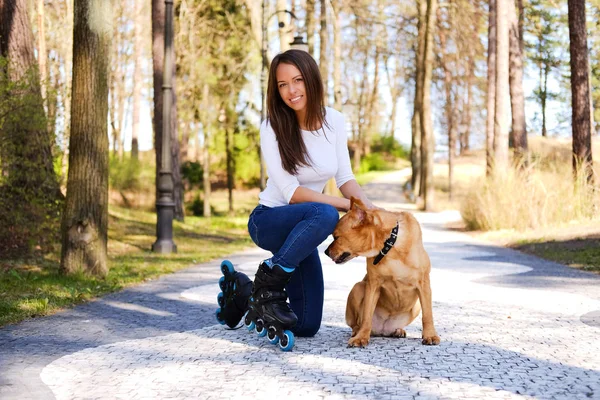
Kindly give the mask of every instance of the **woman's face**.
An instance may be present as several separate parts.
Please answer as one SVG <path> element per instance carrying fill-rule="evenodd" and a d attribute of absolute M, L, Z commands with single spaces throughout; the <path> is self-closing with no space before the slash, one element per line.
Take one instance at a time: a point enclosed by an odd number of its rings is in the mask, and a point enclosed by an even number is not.
<path fill-rule="evenodd" d="M 296 66 L 292 65 L 293 64 L 280 63 L 277 68 L 276 73 L 277 85 L 279 93 L 285 104 L 297 112 L 305 111 L 307 104 L 305 85 L 303 76 Z"/>

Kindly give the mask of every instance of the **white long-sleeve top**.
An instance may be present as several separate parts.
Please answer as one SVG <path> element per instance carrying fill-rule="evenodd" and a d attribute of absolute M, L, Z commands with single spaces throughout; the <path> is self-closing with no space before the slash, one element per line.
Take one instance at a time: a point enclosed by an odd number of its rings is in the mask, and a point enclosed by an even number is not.
<path fill-rule="evenodd" d="M 344 116 L 339 112 L 327 106 L 325 119 L 327 123 L 319 131 L 310 131 L 300 130 L 309 156 L 310 166 L 299 166 L 296 175 L 291 175 L 283 168 L 276 138 L 273 128 L 266 119 L 261 125 L 260 130 L 261 151 L 267 168 L 268 178 L 265 189 L 259 195 L 259 203 L 269 207 L 276 207 L 289 204 L 292 197 L 297 188 L 301 186 L 321 193 L 329 179 L 335 176 L 336 184 L 338 188 L 347 182 L 355 178 L 351 168 L 347 142 L 347 136 Z"/>

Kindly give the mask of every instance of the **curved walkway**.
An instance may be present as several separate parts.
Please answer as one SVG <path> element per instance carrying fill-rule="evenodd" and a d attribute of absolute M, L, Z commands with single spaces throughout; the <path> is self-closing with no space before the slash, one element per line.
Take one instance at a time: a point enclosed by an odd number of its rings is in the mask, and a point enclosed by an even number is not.
<path fill-rule="evenodd" d="M 286 354 L 244 329 L 228 330 L 214 322 L 219 275 L 218 259 L 52 316 L 0 329 L 0 399 L 128 399 L 284 397 L 291 398 L 495 399 L 520 398 L 560 399 L 600 398 L 600 277 L 477 241 L 463 234 L 445 230 L 443 224 L 457 215 L 448 213 L 416 213 L 424 231 L 425 244 L 433 262 L 432 279 L 435 323 L 443 343 L 429 348 L 420 344 L 420 317 L 407 329 L 407 339 L 374 338 L 366 349 L 350 349 L 345 346 L 351 332 L 344 322 L 345 300 L 353 284 L 365 275 L 364 259 L 356 259 L 344 265 L 334 265 L 323 255 L 326 294 L 323 327 L 315 338 L 298 338 L 294 350 Z M 367 186 L 370 196 L 390 209 L 401 197 L 398 172 Z M 230 256 L 236 267 L 252 275 L 265 253 L 257 249 Z"/>

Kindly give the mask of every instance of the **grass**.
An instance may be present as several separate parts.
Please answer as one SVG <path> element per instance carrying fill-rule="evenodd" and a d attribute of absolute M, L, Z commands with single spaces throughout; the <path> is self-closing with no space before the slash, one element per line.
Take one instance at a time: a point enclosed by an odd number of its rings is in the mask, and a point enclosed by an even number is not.
<path fill-rule="evenodd" d="M 45 257 L 22 260 L 0 261 L 0 326 L 21 321 L 30 318 L 51 314 L 63 308 L 72 306 L 115 291 L 200 263 L 216 259 L 251 246 L 246 227 L 247 215 L 244 211 L 231 216 L 215 216 L 209 219 L 187 216 L 184 223 L 174 221 L 174 240 L 178 248 L 178 253 L 169 255 L 161 255 L 150 252 L 150 248 L 155 239 L 155 213 L 132 210 L 111 205 L 110 211 L 108 252 L 110 272 L 105 279 L 98 279 L 83 275 L 63 276 L 59 274 L 60 255 L 56 252 Z"/>

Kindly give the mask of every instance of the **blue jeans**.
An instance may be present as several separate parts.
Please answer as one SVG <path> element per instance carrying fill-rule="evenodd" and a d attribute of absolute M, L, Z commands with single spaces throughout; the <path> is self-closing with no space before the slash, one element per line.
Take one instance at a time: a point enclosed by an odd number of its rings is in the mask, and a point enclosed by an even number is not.
<path fill-rule="evenodd" d="M 296 268 L 286 288 L 289 298 L 291 308 L 298 317 L 298 322 L 293 331 L 296 336 L 314 336 L 320 328 L 323 310 L 324 288 L 322 268 L 317 248 L 333 231 L 338 221 L 339 215 L 338 211 L 332 206 L 320 203 L 300 203 L 271 208 L 260 204 L 254 209 L 249 218 L 248 227 L 251 238 L 257 246 L 273 253 L 271 260 L 275 263 L 287 268 Z"/>

